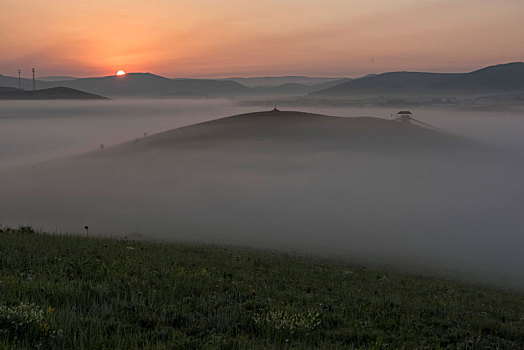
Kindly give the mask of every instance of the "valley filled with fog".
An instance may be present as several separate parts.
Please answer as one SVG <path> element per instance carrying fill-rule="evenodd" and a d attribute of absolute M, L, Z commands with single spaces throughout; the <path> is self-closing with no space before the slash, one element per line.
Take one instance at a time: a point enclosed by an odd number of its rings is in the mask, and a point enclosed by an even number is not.
<path fill-rule="evenodd" d="M 416 119 L 449 131 L 444 133 L 385 120 L 398 111 L 392 108 L 348 108 L 304 107 L 300 111 L 322 115 L 286 113 L 259 114 L 216 120 L 222 117 L 257 111 L 252 107 L 238 107 L 233 100 L 157 100 L 138 99 L 92 102 L 0 102 L 0 223 L 6 225 L 25 224 L 59 233 L 83 233 L 83 225 L 89 225 L 91 234 L 206 243 L 234 244 L 346 257 L 360 261 L 431 270 L 440 273 L 524 288 L 524 265 L 521 209 L 524 204 L 524 140 L 521 135 L 524 125 L 524 111 L 517 109 L 504 111 L 488 110 L 412 109 Z M 215 121 L 172 131 L 168 130 L 211 120 Z M 345 117 L 351 120 L 325 117 L 321 115 Z"/>
<path fill-rule="evenodd" d="M 238 106 L 234 100 L 208 99 L 201 100 L 157 99 L 126 99 L 120 100 L 85 101 L 0 101 L 0 169 L 87 152 L 99 148 L 102 143 L 105 147 L 138 138 L 158 132 L 231 115 L 264 109 L 264 107 Z M 524 148 L 524 140 L 521 136 L 522 125 L 524 121 L 524 107 L 507 112 L 491 111 L 458 111 L 446 109 L 414 109 L 417 119 L 445 128 L 458 134 L 503 146 Z M 282 108 L 344 117 L 371 116 L 386 118 L 398 111 L 394 108 L 316 107 L 287 107 Z"/>
<path fill-rule="evenodd" d="M 102 143 L 105 147 L 149 134 L 250 110 L 246 107 L 242 108 L 227 100 L 194 100 L 160 99 L 154 100 L 138 99 L 86 101 L 77 100 L 73 101 L 0 101 L 0 169 L 9 167 L 78 154 L 99 148 Z"/>

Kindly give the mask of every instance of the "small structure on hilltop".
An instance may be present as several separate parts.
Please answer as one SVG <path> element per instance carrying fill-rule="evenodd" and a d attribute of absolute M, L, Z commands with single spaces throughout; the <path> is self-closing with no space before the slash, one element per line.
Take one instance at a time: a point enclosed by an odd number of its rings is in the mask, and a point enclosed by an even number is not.
<path fill-rule="evenodd" d="M 405 111 L 399 111 L 394 118 L 392 115 L 394 121 L 396 121 L 410 125 L 414 125 L 418 124 L 419 126 L 423 126 L 427 128 L 433 129 L 433 130 L 449 134 L 451 133 L 443 129 L 432 125 L 413 118 L 413 113 L 407 110 L 403 110 Z"/>
<path fill-rule="evenodd" d="M 410 122 L 413 118 L 413 113 L 409 111 L 405 110 L 407 111 L 399 111 L 396 115 L 395 121 L 396 120 L 403 122 Z"/>

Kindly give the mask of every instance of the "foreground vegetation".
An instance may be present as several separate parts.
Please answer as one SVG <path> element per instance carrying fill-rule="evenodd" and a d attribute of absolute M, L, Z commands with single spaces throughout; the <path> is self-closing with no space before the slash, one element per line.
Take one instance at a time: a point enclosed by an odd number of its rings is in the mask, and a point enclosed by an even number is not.
<path fill-rule="evenodd" d="M 524 296 L 518 293 L 485 288 L 432 278 L 379 272 L 342 263 L 243 249 L 48 235 L 34 233 L 30 227 L 2 229 L 0 233 L 0 348 L 132 349 L 259 348 L 448 348 L 524 348 Z"/>

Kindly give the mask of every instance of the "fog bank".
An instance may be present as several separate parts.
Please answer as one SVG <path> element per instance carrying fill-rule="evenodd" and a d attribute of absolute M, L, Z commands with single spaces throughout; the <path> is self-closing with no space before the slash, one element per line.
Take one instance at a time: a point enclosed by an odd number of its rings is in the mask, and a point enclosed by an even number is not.
<path fill-rule="evenodd" d="M 455 134 L 446 134 L 375 118 L 336 118 L 288 113 L 260 114 L 224 119 L 150 136 L 76 157 L 1 171 L 0 222 L 6 224 L 28 224 L 59 232 L 82 232 L 84 225 L 90 225 L 90 233 L 128 235 L 153 239 L 245 245 L 360 257 L 374 261 L 435 269 L 444 273 L 454 272 L 463 278 L 477 278 L 505 285 L 524 287 L 524 267 L 521 209 L 524 204 L 524 191 L 520 180 L 524 178 L 523 145 L 515 130 L 524 126 L 521 114 L 415 110 L 417 118 L 446 128 Z M 388 114 L 384 109 L 347 109 L 335 114 L 347 117 Z M 206 118 L 213 119 L 218 114 L 208 114 Z"/>
<path fill-rule="evenodd" d="M 144 99 L 119 100 L 102 101 L 56 101 L 0 101 L 0 169 L 77 154 L 97 149 L 102 143 L 105 147 L 144 136 L 144 133 L 150 134 L 203 121 L 247 111 L 247 108 L 237 107 L 233 101 L 215 99 L 203 100 L 161 99 L 152 100 Z"/>

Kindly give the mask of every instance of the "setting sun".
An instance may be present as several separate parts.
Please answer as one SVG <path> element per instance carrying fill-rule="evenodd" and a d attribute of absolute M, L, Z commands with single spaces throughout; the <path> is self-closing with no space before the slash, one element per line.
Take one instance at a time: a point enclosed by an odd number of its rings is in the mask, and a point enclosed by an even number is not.
<path fill-rule="evenodd" d="M 122 70 L 118 70 L 116 74 L 118 76 L 122 76 L 126 74 L 125 71 Z"/>

